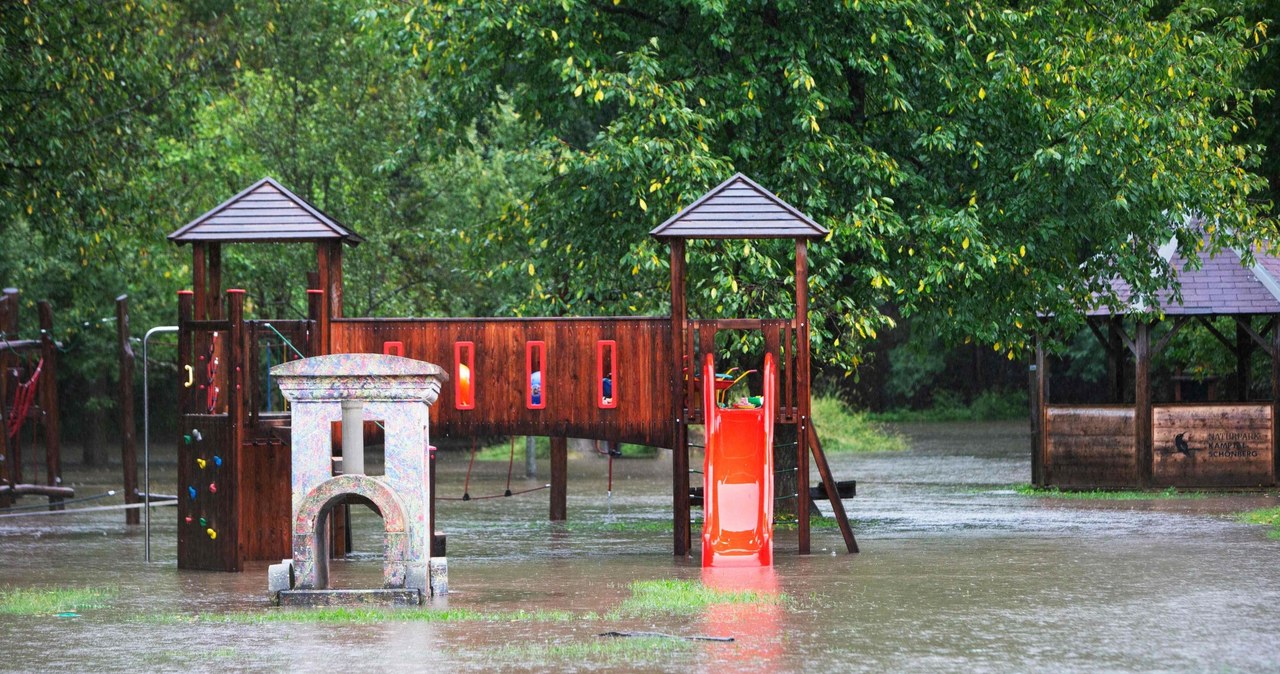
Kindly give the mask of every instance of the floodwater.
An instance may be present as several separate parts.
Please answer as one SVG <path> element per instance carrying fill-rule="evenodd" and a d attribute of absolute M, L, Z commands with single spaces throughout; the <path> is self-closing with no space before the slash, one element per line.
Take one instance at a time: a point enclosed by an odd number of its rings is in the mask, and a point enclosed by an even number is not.
<path fill-rule="evenodd" d="M 1280 671 L 1280 542 L 1232 519 L 1230 513 L 1277 504 L 1276 494 L 1236 494 L 1193 500 L 1087 502 L 1022 497 L 1008 488 L 1030 477 L 1026 424 L 934 424 L 897 427 L 913 440 L 908 453 L 832 457 L 837 477 L 858 479 L 858 496 L 847 502 L 863 553 L 845 556 L 837 529 L 814 528 L 812 556 L 795 555 L 795 532 L 777 532 L 775 569 L 751 577 L 707 580 L 786 594 L 783 604 L 763 606 L 713 606 L 691 615 L 611 619 L 605 615 L 628 598 L 633 580 L 702 579 L 697 559 L 677 560 L 670 555 L 670 458 L 616 460 L 612 496 L 607 495 L 606 459 L 588 455 L 571 457 L 568 524 L 548 524 L 547 490 L 507 498 L 441 502 L 438 527 L 448 532 L 451 595 L 436 605 L 490 611 L 551 609 L 583 616 L 571 620 L 330 624 L 224 622 L 219 615 L 280 611 L 268 605 L 265 562 L 238 574 L 178 571 L 174 561 L 176 518 L 172 509 L 154 510 L 153 564 L 144 565 L 142 528 L 125 526 L 120 511 L 0 519 L 0 588 L 105 587 L 117 590 L 104 608 L 83 610 L 77 618 L 0 615 L 0 669 L 18 671 L 329 671 L 518 670 L 561 671 L 1067 671 Z M 626 648 L 596 634 L 613 630 L 735 637 L 732 643 L 675 641 L 670 648 Z M 372 554 L 356 554 L 356 561 L 334 562 L 335 585 L 376 585 L 381 565 Z M 501 493 L 506 486 L 507 464 L 477 463 L 468 489 L 474 497 Z M 440 494 L 460 497 L 467 457 L 446 454 L 440 468 Z M 355 516 L 357 550 L 377 549 L 378 518 L 362 509 Z M 117 487 L 113 473 L 69 473 L 80 495 Z M 174 491 L 172 462 L 153 471 L 155 491 Z M 537 487 L 517 461 L 513 490 Z"/>

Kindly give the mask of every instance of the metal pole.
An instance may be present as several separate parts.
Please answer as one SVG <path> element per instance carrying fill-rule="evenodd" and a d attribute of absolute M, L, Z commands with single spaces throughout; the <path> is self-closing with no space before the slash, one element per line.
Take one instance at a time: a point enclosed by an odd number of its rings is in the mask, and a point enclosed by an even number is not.
<path fill-rule="evenodd" d="M 154 333 L 178 333 L 178 326 L 158 326 L 149 330 L 144 336 L 142 346 L 143 353 L 144 419 L 144 487 L 143 501 L 144 521 L 144 562 L 151 562 L 150 531 L 151 522 L 150 499 L 151 494 L 150 485 L 149 456 L 149 420 L 148 341 Z"/>

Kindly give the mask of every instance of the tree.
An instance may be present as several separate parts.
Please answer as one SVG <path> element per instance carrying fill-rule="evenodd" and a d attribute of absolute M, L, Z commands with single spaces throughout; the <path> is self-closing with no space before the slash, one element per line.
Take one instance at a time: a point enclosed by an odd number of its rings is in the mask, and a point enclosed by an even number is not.
<path fill-rule="evenodd" d="M 1202 244 L 1199 235 L 1182 226 L 1182 213 L 1203 213 L 1215 218 L 1207 245 L 1250 247 L 1266 229 L 1261 178 L 1250 171 L 1261 149 L 1239 143 L 1240 132 L 1251 125 L 1255 92 L 1241 83 L 1241 73 L 1255 56 L 1266 26 L 1189 1 L 1159 11 L 1150 3 L 1061 1 L 1023 5 L 929 2 L 753 2 L 602 0 L 554 3 L 433 3 L 365 17 L 397 35 L 407 66 L 432 80 L 418 136 L 426 141 L 461 139 L 472 121 L 501 99 L 539 132 L 535 146 L 553 177 L 526 201 L 510 205 L 506 225 L 532 244 L 534 258 L 510 262 L 503 273 L 537 277 L 517 310 L 528 314 L 663 310 L 666 273 L 664 254 L 645 232 L 737 169 L 750 175 L 834 231 L 829 240 L 814 247 L 811 284 L 816 345 L 824 360 L 853 368 L 860 360 L 860 344 L 890 322 L 879 309 L 891 303 L 949 336 L 971 336 L 1014 358 L 1038 314 L 1076 326 L 1086 306 L 1109 299 L 1107 278 L 1124 278 L 1148 301 L 1171 279 L 1153 251 L 1174 232 L 1185 249 Z M 712 241 L 695 246 L 694 310 L 706 315 L 769 315 L 788 307 L 785 249 L 775 246 Z"/>

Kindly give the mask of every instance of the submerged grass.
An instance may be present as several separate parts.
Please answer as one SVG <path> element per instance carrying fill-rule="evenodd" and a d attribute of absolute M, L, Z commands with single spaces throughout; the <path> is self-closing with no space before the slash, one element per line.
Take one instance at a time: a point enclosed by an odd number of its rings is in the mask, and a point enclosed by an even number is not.
<path fill-rule="evenodd" d="M 1280 540 L 1280 506 L 1274 507 L 1257 509 L 1237 514 L 1237 520 L 1245 523 L 1268 526 L 1270 529 L 1267 533 L 1269 538 Z"/>
<path fill-rule="evenodd" d="M 1074 500 L 1110 500 L 1114 501 L 1135 500 L 1188 499 L 1199 499 L 1208 498 L 1208 493 L 1197 491 L 1180 491 L 1173 487 L 1158 491 L 1124 490 L 1062 490 L 1056 487 L 1042 488 L 1026 484 L 1012 486 L 1019 495 L 1042 498 L 1056 498 Z"/>
<path fill-rule="evenodd" d="M 648 664 L 654 664 L 671 655 L 688 652 L 694 648 L 693 643 L 685 640 L 654 637 L 636 637 L 632 638 L 599 638 L 589 641 L 576 641 L 565 643 L 527 644 L 505 646 L 485 653 L 495 661 L 526 664 L 553 661 L 568 661 L 589 662 L 594 666 L 625 665 L 631 668 Z"/>
<path fill-rule="evenodd" d="M 103 588 L 55 588 L 51 589 L 19 589 L 0 591 L 0 614 L 33 616 L 40 615 L 50 615 L 105 607 L 109 599 L 115 596 L 115 590 Z"/>
<path fill-rule="evenodd" d="M 624 601 L 618 608 L 606 614 L 605 618 L 611 620 L 632 617 L 641 617 L 659 615 L 693 615 L 714 604 L 762 604 L 769 605 L 783 603 L 786 595 L 752 591 L 733 591 L 714 589 L 696 581 L 664 579 L 666 580 L 638 581 L 629 584 L 632 596 Z"/>
<path fill-rule="evenodd" d="M 885 430 L 877 424 L 872 422 L 867 414 L 851 411 L 839 399 L 832 397 L 817 397 L 812 404 L 812 415 L 824 449 L 828 453 L 879 452 L 907 450 L 908 443 L 902 435 Z"/>
<path fill-rule="evenodd" d="M 386 622 L 567 622 L 578 620 L 595 620 L 596 614 L 551 610 L 478 611 L 462 608 L 439 609 L 429 608 L 357 607 L 329 607 L 325 608 L 273 609 L 263 612 L 241 612 L 209 614 L 158 616 L 155 622 L 174 623 L 271 624 L 276 623 L 313 624 L 364 624 Z"/>

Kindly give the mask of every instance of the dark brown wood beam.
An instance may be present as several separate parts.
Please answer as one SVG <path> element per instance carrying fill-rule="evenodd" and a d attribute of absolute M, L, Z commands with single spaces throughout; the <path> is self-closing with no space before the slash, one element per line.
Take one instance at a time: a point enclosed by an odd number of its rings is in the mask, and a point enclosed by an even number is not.
<path fill-rule="evenodd" d="M 1254 330 L 1246 317 L 1242 316 L 1234 316 L 1235 324 L 1242 330 L 1269 354 L 1271 353 L 1271 340 L 1264 337 Z"/>
<path fill-rule="evenodd" d="M 39 403 L 44 413 L 43 419 L 46 454 L 46 483 L 51 487 L 61 487 L 60 434 L 60 413 L 58 391 L 58 352 L 53 333 L 53 315 L 51 303 L 43 300 L 37 303 L 38 319 L 41 333 L 43 369 L 38 388 Z M 50 508 L 61 510 L 63 506 L 54 504 L 60 503 L 61 499 L 50 494 Z"/>
<path fill-rule="evenodd" d="M 688 434 L 689 412 L 687 402 L 690 383 L 697 368 L 687 347 L 689 336 L 687 332 L 688 313 L 685 284 L 686 268 L 686 252 L 684 239 L 672 239 L 670 254 L 672 333 L 672 377 L 673 405 L 672 414 L 676 424 L 672 439 L 673 461 L 672 473 L 673 527 L 673 556 L 682 557 L 689 555 L 691 543 Z"/>
<path fill-rule="evenodd" d="M 1135 472 L 1138 488 L 1145 488 L 1151 485 L 1152 465 L 1152 413 L 1150 379 L 1151 354 L 1150 349 L 1150 324 L 1140 320 L 1137 325 L 1135 337 L 1136 352 L 1135 357 Z"/>
<path fill-rule="evenodd" d="M 810 499 L 805 497 L 809 492 L 809 434 L 808 429 L 811 424 L 810 375 L 810 338 L 808 318 L 808 275 L 807 242 L 801 238 L 795 241 L 797 348 L 797 400 L 799 411 L 799 426 L 797 430 L 797 493 L 801 495 L 797 500 L 798 540 L 798 554 L 805 555 L 810 553 Z"/>
<path fill-rule="evenodd" d="M 1185 316 L 1179 316 L 1174 319 L 1170 330 L 1161 337 L 1152 348 L 1151 354 L 1154 355 L 1162 352 L 1172 338 L 1189 322 L 1189 318 Z"/>
<path fill-rule="evenodd" d="M 124 496 L 126 504 L 134 504 L 140 501 L 138 489 L 136 429 L 133 383 L 135 356 L 130 340 L 130 330 L 127 295 L 122 295 L 116 298 L 116 319 L 119 361 L 119 380 L 118 387 L 120 440 L 123 476 Z M 136 525 L 140 524 L 140 512 L 136 509 L 128 509 L 126 513 L 126 525 Z"/>
<path fill-rule="evenodd" d="M 551 479 L 549 520 L 554 521 L 567 521 L 567 438 L 562 436 L 552 436 L 550 440 L 550 465 Z"/>

